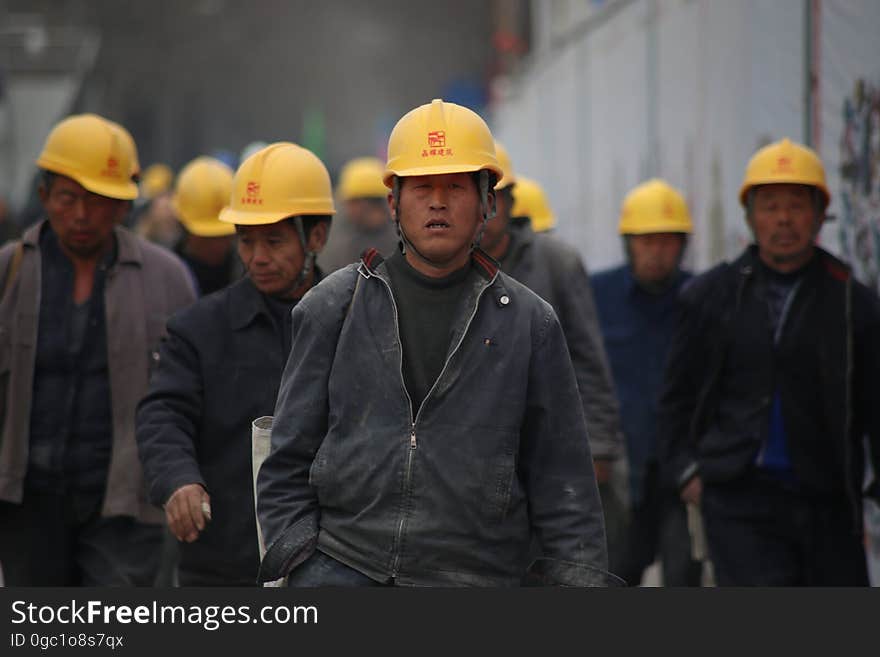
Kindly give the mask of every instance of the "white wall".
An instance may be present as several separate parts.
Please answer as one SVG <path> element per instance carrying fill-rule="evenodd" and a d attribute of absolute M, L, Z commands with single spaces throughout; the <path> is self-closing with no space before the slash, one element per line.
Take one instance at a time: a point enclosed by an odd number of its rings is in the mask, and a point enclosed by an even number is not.
<path fill-rule="evenodd" d="M 592 270 L 619 263 L 623 252 L 615 229 L 620 203 L 628 190 L 651 175 L 663 177 L 686 193 L 697 226 L 688 259 L 698 270 L 739 251 L 748 238 L 737 196 L 746 162 L 759 144 L 785 136 L 804 141 L 804 4 L 802 0 L 747 0 L 735 3 L 722 0 L 643 0 L 607 4 L 594 29 L 586 29 L 560 49 L 543 49 L 524 76 L 510 85 L 510 94 L 498 104 L 491 118 L 494 133 L 509 148 L 515 168 L 543 183 L 560 218 L 559 233 L 578 247 Z"/>

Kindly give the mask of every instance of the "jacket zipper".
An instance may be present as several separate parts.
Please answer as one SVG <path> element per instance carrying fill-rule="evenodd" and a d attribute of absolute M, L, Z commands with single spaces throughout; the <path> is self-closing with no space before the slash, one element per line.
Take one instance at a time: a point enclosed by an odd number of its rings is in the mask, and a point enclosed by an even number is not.
<path fill-rule="evenodd" d="M 398 309 L 390 284 L 379 276 L 374 276 L 382 281 L 388 291 L 394 313 L 395 327 L 400 353 L 400 379 L 407 399 L 411 424 L 411 429 L 404 481 L 404 496 L 409 496 L 411 483 L 413 458 L 418 445 L 417 442 L 416 427 L 425 405 L 446 371 L 450 362 L 462 344 L 476 313 L 483 295 L 488 288 L 492 285 L 497 277 L 497 274 L 483 287 L 478 295 L 472 311 L 466 323 L 463 331 L 457 343 L 446 359 L 439 375 L 421 403 L 415 417 L 412 414 L 412 399 L 406 387 L 403 371 L 403 348 L 400 334 Z M 403 509 L 394 540 L 394 557 L 391 576 L 393 580 L 397 577 L 400 558 L 400 553 L 399 549 L 406 524 L 406 508 Z"/>

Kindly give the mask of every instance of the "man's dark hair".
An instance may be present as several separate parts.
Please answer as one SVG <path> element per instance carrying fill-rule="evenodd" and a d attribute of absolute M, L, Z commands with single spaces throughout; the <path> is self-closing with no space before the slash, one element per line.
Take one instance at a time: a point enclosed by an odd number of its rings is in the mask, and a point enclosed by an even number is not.
<path fill-rule="evenodd" d="M 47 193 L 51 191 L 52 185 L 58 174 L 41 168 L 39 179 L 39 186 L 44 187 Z"/>
<path fill-rule="evenodd" d="M 332 219 L 332 215 L 303 215 L 301 216 L 305 237 L 307 240 L 310 238 L 312 230 L 319 224 L 323 222 L 330 223 Z M 285 220 L 295 227 L 295 225 L 293 217 L 289 217 Z"/>

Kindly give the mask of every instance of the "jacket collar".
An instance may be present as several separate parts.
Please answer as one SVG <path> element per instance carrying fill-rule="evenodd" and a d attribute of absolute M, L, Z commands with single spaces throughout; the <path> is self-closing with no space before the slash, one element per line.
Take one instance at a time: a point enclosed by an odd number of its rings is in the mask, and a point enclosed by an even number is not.
<path fill-rule="evenodd" d="M 839 282 L 845 282 L 851 278 L 851 268 L 829 252 L 817 245 L 815 249 L 815 253 L 813 258 L 806 268 L 807 272 L 814 271 L 821 271 Z M 742 273 L 749 274 L 760 266 L 761 262 L 757 244 L 751 244 L 746 249 L 734 262 L 734 266 Z"/>
<path fill-rule="evenodd" d="M 243 278 L 231 284 L 228 288 L 228 303 L 230 318 L 230 325 L 233 330 L 238 330 L 248 327 L 260 314 L 264 315 L 271 320 L 272 314 L 262 293 L 255 287 L 250 278 L 245 275 Z M 323 277 L 323 273 L 317 266 L 314 270 L 315 276 L 313 287 L 319 283 Z"/>
<path fill-rule="evenodd" d="M 494 279 L 500 268 L 498 263 L 481 249 L 477 248 L 472 251 L 472 260 L 475 265 L 475 269 L 479 272 L 482 277 L 490 281 Z M 370 275 L 379 275 L 378 268 L 384 261 L 383 256 L 374 248 L 370 248 L 363 252 L 361 256 L 361 265 Z"/>
<path fill-rule="evenodd" d="M 228 306 L 230 317 L 230 325 L 233 330 L 238 330 L 248 327 L 261 313 L 269 318 L 270 314 L 262 295 L 247 276 L 231 285 L 228 289 Z"/>
<path fill-rule="evenodd" d="M 143 263 L 143 253 L 137 237 L 125 227 L 117 226 L 114 230 L 118 252 L 117 251 L 116 264 L 134 265 L 140 267 Z M 22 237 L 22 242 L 26 247 L 38 248 L 40 236 L 44 228 L 48 223 L 48 219 L 43 219 L 26 230 Z"/>

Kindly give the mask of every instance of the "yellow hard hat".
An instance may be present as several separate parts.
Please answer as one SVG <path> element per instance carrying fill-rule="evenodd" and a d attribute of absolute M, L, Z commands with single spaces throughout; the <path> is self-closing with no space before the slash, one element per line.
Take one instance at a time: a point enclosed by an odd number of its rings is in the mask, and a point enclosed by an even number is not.
<path fill-rule="evenodd" d="M 802 184 L 816 187 L 822 193 L 825 207 L 830 203 L 830 194 L 826 184 L 824 168 L 819 157 L 812 149 L 785 138 L 760 149 L 754 154 L 748 163 L 739 196 L 741 204 L 745 206 L 749 190 L 753 187 L 764 184 L 783 183 Z"/>
<path fill-rule="evenodd" d="M 129 131 L 125 127 L 118 123 L 108 120 L 108 123 L 117 131 L 129 153 L 132 160 L 132 180 L 137 184 L 141 175 L 141 171 L 136 144 L 134 139 Z"/>
<path fill-rule="evenodd" d="M 234 176 L 230 204 L 220 213 L 220 220 L 231 224 L 248 225 L 272 224 L 288 217 L 302 215 L 331 215 L 335 213 L 330 177 L 326 168 L 319 158 L 308 150 L 290 142 L 279 142 L 270 145 L 252 155 L 240 165 Z"/>
<path fill-rule="evenodd" d="M 384 199 L 387 195 L 388 191 L 383 182 L 384 165 L 379 159 L 371 157 L 363 157 L 351 160 L 344 165 L 340 172 L 338 187 L 339 198 L 344 201 L 356 198 L 380 198 Z"/>
<path fill-rule="evenodd" d="M 514 202 L 511 211 L 511 217 L 529 217 L 533 231 L 542 232 L 555 228 L 556 219 L 543 189 L 538 182 L 520 175 L 516 179 L 516 184 L 513 189 Z"/>
<path fill-rule="evenodd" d="M 65 118 L 52 129 L 36 162 L 37 166 L 45 170 L 71 178 L 88 191 L 102 196 L 123 200 L 134 200 L 137 196 L 137 186 L 132 180 L 135 162 L 123 136 L 108 120 L 93 114 L 81 114 Z"/>
<path fill-rule="evenodd" d="M 152 199 L 171 190 L 174 177 L 173 171 L 168 165 L 161 163 L 153 163 L 144 170 L 140 186 L 142 195 L 147 199 Z"/>
<path fill-rule="evenodd" d="M 391 188 L 394 176 L 413 176 L 476 172 L 484 169 L 493 171 L 500 180 L 503 173 L 496 156 L 493 137 L 485 121 L 476 113 L 466 107 L 436 99 L 429 103 L 416 108 L 403 116 L 393 128 L 388 145 L 388 157 L 383 179 L 385 186 Z"/>
<path fill-rule="evenodd" d="M 623 201 L 618 228 L 619 235 L 634 235 L 669 232 L 690 234 L 693 230 L 692 220 L 684 196 L 676 189 L 664 181 L 655 178 L 638 185 L 629 192 Z"/>
<path fill-rule="evenodd" d="M 214 158 L 202 156 L 188 163 L 180 172 L 176 180 L 172 204 L 178 217 L 188 232 L 198 236 L 209 237 L 230 235 L 236 233 L 233 225 L 219 221 L 218 217 L 221 211 L 229 202 L 232 188 L 233 172 L 226 164 Z"/>
<path fill-rule="evenodd" d="M 503 175 L 499 180 L 495 186 L 495 190 L 501 190 L 517 182 L 515 174 L 512 165 L 511 160 L 506 148 L 496 141 L 495 144 L 495 150 L 498 162 L 503 171 Z"/>

